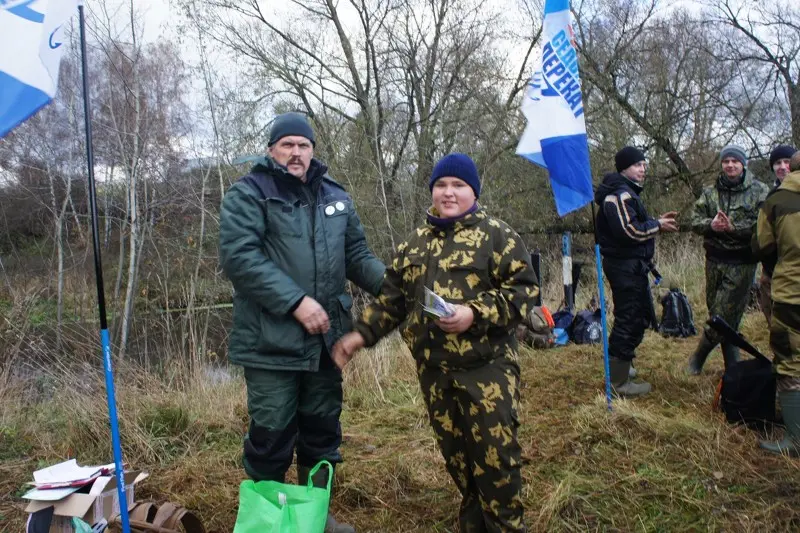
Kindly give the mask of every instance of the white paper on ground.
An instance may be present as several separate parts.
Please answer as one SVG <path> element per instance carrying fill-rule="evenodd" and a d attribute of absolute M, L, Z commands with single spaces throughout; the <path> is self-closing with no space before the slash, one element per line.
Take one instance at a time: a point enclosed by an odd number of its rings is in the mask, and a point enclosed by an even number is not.
<path fill-rule="evenodd" d="M 80 489 L 82 487 L 69 487 L 71 488 L 51 489 L 32 489 L 22 496 L 22 498 L 27 499 L 41 501 L 57 501 L 66 497 Z"/>

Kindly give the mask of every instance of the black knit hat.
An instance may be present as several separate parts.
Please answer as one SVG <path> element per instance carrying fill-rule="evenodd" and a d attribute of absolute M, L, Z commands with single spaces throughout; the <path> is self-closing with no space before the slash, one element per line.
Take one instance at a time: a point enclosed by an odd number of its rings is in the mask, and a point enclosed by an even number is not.
<path fill-rule="evenodd" d="M 620 172 L 637 163 L 646 160 L 644 153 L 639 149 L 632 146 L 626 146 L 619 151 L 615 156 L 615 162 L 616 170 Z"/>
<path fill-rule="evenodd" d="M 779 160 L 784 159 L 791 159 L 791 158 L 797 150 L 793 146 L 787 145 L 777 145 L 772 151 L 769 158 L 769 165 L 771 169 L 775 163 Z"/>
<path fill-rule="evenodd" d="M 466 154 L 454 152 L 447 155 L 438 161 L 433 170 L 429 183 L 429 187 L 432 191 L 435 182 L 440 178 L 445 177 L 456 177 L 467 183 L 473 189 L 476 198 L 480 198 L 481 184 L 477 168 L 473 160 Z"/>
<path fill-rule="evenodd" d="M 313 146 L 315 143 L 314 133 L 305 115 L 294 112 L 289 112 L 277 116 L 274 120 L 270 132 L 270 136 L 268 146 L 272 146 L 280 139 L 287 136 L 299 136 L 304 137 L 310 140 Z"/>

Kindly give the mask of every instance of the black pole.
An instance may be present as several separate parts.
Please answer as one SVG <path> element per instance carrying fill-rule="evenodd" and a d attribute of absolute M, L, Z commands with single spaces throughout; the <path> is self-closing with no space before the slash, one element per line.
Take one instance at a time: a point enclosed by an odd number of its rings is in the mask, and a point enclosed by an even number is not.
<path fill-rule="evenodd" d="M 99 234 L 92 137 L 88 82 L 88 67 L 86 45 L 84 9 L 82 3 L 78 6 L 82 72 L 82 81 L 84 112 L 84 121 L 86 141 L 87 173 L 89 196 L 89 204 L 93 238 L 94 260 L 100 327 L 101 344 L 104 366 L 105 380 L 113 449 L 119 506 L 123 533 L 130 533 L 129 517 L 120 438 L 113 377 L 110 342 L 107 326 L 107 322 Z"/>
<path fill-rule="evenodd" d="M 542 299 L 542 295 L 541 288 L 543 287 L 543 283 L 541 271 L 541 251 L 537 248 L 535 252 L 530 254 L 533 269 L 540 287 L 539 293 L 535 299 L 535 305 L 539 306 L 543 306 Z"/>
<path fill-rule="evenodd" d="M 107 330 L 107 317 L 104 290 L 104 283 L 102 269 L 98 222 L 97 217 L 98 210 L 97 205 L 94 169 L 94 161 L 92 139 L 91 112 L 89 102 L 87 52 L 86 47 L 84 10 L 83 5 L 79 5 L 79 17 L 83 94 L 85 135 L 86 139 L 86 150 L 89 196 L 89 205 L 92 229 L 94 256 L 94 264 L 96 280 L 96 287 L 98 302 L 99 317 L 101 330 Z"/>

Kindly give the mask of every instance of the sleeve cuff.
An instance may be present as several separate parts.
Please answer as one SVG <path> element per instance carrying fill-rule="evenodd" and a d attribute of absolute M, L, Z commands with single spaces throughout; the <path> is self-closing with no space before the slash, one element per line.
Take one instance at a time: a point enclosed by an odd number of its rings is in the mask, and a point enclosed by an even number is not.
<path fill-rule="evenodd" d="M 377 343 L 379 339 L 375 337 L 371 329 L 367 325 L 360 321 L 357 321 L 354 325 L 353 330 L 359 333 L 363 338 L 365 342 L 365 347 L 368 348 L 373 346 Z"/>
<path fill-rule="evenodd" d="M 307 295 L 303 294 L 291 305 L 287 312 L 287 314 L 292 314 L 298 308 L 305 297 Z"/>

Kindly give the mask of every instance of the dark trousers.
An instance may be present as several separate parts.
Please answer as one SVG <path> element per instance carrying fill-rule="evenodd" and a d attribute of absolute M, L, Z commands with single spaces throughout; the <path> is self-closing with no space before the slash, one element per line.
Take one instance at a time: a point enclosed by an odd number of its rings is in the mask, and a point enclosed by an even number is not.
<path fill-rule="evenodd" d="M 648 281 L 648 268 L 643 260 L 603 258 L 603 272 L 611 287 L 614 309 L 614 323 L 609 339 L 609 355 L 626 361 L 634 360 L 636 349 L 642 341 L 646 328 L 653 323 L 654 315 L 654 309 Z"/>
<path fill-rule="evenodd" d="M 341 429 L 339 420 L 342 408 L 342 381 L 341 372 L 329 366 L 316 372 L 263 370 L 245 367 L 245 374 L 250 422 L 249 431 L 244 441 L 244 455 L 243 460 L 245 471 L 254 480 L 272 480 L 283 481 L 286 472 L 291 464 L 296 446 L 298 465 L 311 468 L 324 459 L 334 464 L 340 462 Z"/>

